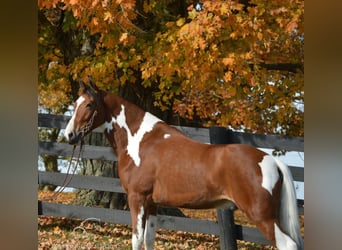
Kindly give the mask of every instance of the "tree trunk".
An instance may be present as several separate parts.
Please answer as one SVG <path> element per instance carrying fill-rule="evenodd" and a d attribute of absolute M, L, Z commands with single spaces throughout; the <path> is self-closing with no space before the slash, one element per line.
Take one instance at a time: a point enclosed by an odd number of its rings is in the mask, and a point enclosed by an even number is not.
<path fill-rule="evenodd" d="M 108 208 L 127 209 L 127 201 L 126 194 L 109 192 L 92 190 L 78 190 L 76 203 L 79 204 L 89 206 L 98 206 Z M 109 177 L 118 178 L 117 162 L 108 161 L 102 160 L 86 160 L 86 159 L 82 161 L 82 166 L 79 174 L 85 175 L 98 176 L 102 176 Z M 100 146 L 109 146 L 108 142 L 103 134 L 93 133 L 85 138 L 85 144 Z"/>
<path fill-rule="evenodd" d="M 58 157 L 53 155 L 41 155 L 45 169 L 46 172 L 60 172 L 58 169 Z M 60 131 L 59 129 L 55 129 L 51 128 L 52 129 L 43 128 L 45 129 L 39 129 L 39 140 L 46 141 L 56 142 Z M 39 189 L 42 190 L 46 190 L 53 191 L 55 190 L 57 186 L 53 185 L 39 185 Z"/>
<path fill-rule="evenodd" d="M 60 172 L 58 169 L 58 167 L 57 156 L 46 155 L 42 155 L 41 157 L 43 161 L 46 173 L 47 172 Z M 42 190 L 46 190 L 53 191 L 55 190 L 57 186 L 53 185 L 39 185 L 39 189 Z"/>

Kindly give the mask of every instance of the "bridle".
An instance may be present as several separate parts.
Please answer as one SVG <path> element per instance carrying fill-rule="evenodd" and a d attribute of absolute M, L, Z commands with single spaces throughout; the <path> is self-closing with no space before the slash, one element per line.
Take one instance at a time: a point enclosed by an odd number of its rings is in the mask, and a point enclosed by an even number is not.
<path fill-rule="evenodd" d="M 83 140 L 83 138 L 90 130 L 93 124 L 95 117 L 97 114 L 97 110 L 95 109 L 93 113 L 91 118 L 84 127 L 81 132 L 82 134 L 82 139 L 80 140 Z"/>
<path fill-rule="evenodd" d="M 97 113 L 97 108 L 99 100 L 99 98 L 93 91 L 89 91 L 88 94 L 90 94 L 96 101 L 96 107 L 95 105 L 94 111 L 90 119 L 84 127 L 81 132 L 82 134 L 82 140 L 84 136 L 89 132 L 90 132 L 90 130 L 93 124 L 95 117 L 96 116 L 98 112 Z"/>

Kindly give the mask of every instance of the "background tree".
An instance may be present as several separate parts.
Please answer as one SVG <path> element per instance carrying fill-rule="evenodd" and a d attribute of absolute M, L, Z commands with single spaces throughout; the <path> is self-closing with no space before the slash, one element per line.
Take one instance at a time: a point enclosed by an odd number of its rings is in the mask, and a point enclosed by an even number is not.
<path fill-rule="evenodd" d="M 296 0 L 276 1 L 254 0 L 233 1 L 229 0 L 216 1 L 156 0 L 104 0 L 86 1 L 80 0 L 48 1 L 38 0 L 39 14 L 38 40 L 39 62 L 38 103 L 51 113 L 62 114 L 77 96 L 78 88 L 77 79 L 86 81 L 89 74 L 100 87 L 115 92 L 170 123 L 181 125 L 191 124 L 198 126 L 220 125 L 252 132 L 303 136 L 304 72 L 304 1 Z"/>
<path fill-rule="evenodd" d="M 166 109 L 172 107 L 173 111 L 183 117 L 190 119 L 201 118 L 204 124 L 209 125 L 217 124 L 247 131 L 263 133 L 275 133 L 303 136 L 303 112 L 296 104 L 304 102 L 303 78 L 304 70 L 304 42 L 303 1 L 257 1 L 250 1 L 251 6 L 247 7 L 234 1 L 206 1 L 196 8 L 189 6 L 188 16 L 166 24 L 167 30 L 156 34 L 154 42 L 145 52 L 145 60 L 142 65 L 143 86 L 159 85 L 155 94 L 156 105 Z"/>

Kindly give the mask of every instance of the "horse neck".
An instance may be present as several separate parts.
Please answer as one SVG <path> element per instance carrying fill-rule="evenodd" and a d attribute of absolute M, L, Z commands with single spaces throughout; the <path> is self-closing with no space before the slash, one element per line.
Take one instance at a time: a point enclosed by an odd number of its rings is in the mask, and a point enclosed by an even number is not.
<path fill-rule="evenodd" d="M 128 144 L 127 126 L 132 135 L 136 133 L 139 128 L 145 114 L 145 111 L 139 107 L 114 94 L 107 93 L 104 97 L 104 101 L 106 109 L 106 120 L 107 124 L 111 123 L 113 127 L 109 132 L 105 133 L 108 139 L 111 143 L 118 157 L 121 152 L 125 152 Z M 121 124 L 125 123 L 126 125 Z"/>

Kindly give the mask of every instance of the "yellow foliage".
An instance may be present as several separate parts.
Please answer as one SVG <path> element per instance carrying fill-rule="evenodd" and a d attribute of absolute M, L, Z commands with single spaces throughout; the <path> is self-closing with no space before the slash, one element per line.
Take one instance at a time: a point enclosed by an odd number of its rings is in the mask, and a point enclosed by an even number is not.
<path fill-rule="evenodd" d="M 185 19 L 183 18 L 181 18 L 177 20 L 176 24 L 179 28 L 180 27 L 185 23 Z"/>
<path fill-rule="evenodd" d="M 163 109 L 171 108 L 179 115 L 188 118 L 196 117 L 209 123 L 261 132 L 274 132 L 278 126 L 287 127 L 289 123 L 294 125 L 285 132 L 299 135 L 303 133 L 303 113 L 293 108 L 293 100 L 303 103 L 304 97 L 302 67 L 297 67 L 297 71 L 283 71 L 265 68 L 265 65 L 292 64 L 304 65 L 304 1 L 297 0 L 281 1 L 271 1 L 253 0 L 253 5 L 246 8 L 237 1 L 226 0 L 218 1 L 205 0 L 200 11 L 196 10 L 192 4 L 188 6 L 188 12 L 174 14 L 177 5 L 172 0 L 168 1 L 144 0 L 138 4 L 135 0 L 119 1 L 100 1 L 64 0 L 63 10 L 72 12 L 74 18 L 64 19 L 65 30 L 76 33 L 73 42 L 81 47 L 91 35 L 96 44 L 93 53 L 88 55 L 76 54 L 69 64 L 64 64 L 65 49 L 61 46 L 55 46 L 56 41 L 51 41 L 52 28 L 41 32 L 38 39 L 42 54 L 39 65 L 40 74 L 39 91 L 39 102 L 46 107 L 55 110 L 61 110 L 71 102 L 71 80 L 86 79 L 91 74 L 93 79 L 106 89 L 115 89 L 121 85 L 129 83 L 141 84 L 151 90 L 155 105 Z M 38 0 L 39 9 L 54 9 L 60 1 L 55 0 L 47 1 Z"/>

